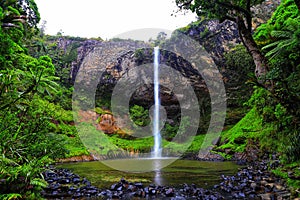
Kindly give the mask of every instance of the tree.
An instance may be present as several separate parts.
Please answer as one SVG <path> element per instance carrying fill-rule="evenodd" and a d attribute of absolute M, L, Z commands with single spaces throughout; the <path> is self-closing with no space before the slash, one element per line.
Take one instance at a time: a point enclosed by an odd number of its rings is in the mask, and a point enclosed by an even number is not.
<path fill-rule="evenodd" d="M 21 38 L 25 36 L 27 37 L 31 37 L 38 29 L 37 28 L 37 24 L 39 23 L 40 19 L 40 14 L 39 14 L 37 6 L 34 0 L 11 0 L 7 1 L 0 1 L 0 8 L 1 14 L 0 16 L 1 26 L 4 30 L 12 35 L 13 31 L 15 34 L 17 29 L 18 31 L 18 37 Z"/>
<path fill-rule="evenodd" d="M 276 135 L 280 150 L 285 157 L 285 160 L 291 162 L 300 160 L 300 87 L 300 12 L 294 0 L 282 0 L 280 4 L 275 11 L 267 23 L 261 25 L 254 34 L 254 38 L 261 47 L 269 61 L 270 71 L 267 76 L 272 80 L 274 84 L 272 89 L 272 98 L 267 99 L 258 107 L 265 121 L 269 123 L 273 123 L 273 127 L 276 127 Z"/>
<path fill-rule="evenodd" d="M 150 42 L 155 46 L 159 46 L 166 41 L 167 35 L 167 33 L 166 33 L 162 31 L 163 32 L 159 32 L 156 38 L 157 39 L 152 40 L 154 39 L 150 39 L 149 42 Z"/>
<path fill-rule="evenodd" d="M 45 165 L 49 164 L 51 160 L 63 155 L 65 152 L 58 135 L 53 134 L 49 131 L 52 130 L 51 121 L 53 114 L 47 111 L 51 104 L 44 99 L 52 99 L 46 94 L 54 94 L 58 88 L 58 84 L 54 81 L 58 78 L 54 76 L 55 70 L 51 59 L 47 56 L 41 56 L 38 58 L 34 58 L 28 54 L 24 44 L 36 30 L 36 25 L 39 20 L 39 14 L 36 6 L 33 0 L 2 0 L 0 3 L 0 181 L 0 199 L 39 199 L 40 195 L 40 190 L 48 184 L 43 179 L 42 173 Z"/>
<path fill-rule="evenodd" d="M 274 81 L 273 93 L 280 102 L 295 116 L 299 116 L 300 112 L 299 110 L 300 106 L 300 98 L 299 94 L 300 92 L 299 79 L 300 57 L 299 53 L 300 49 L 300 12 L 297 7 L 294 0 L 282 0 L 280 5 L 273 14 L 271 19 L 267 23 L 263 24 L 259 27 L 254 35 L 255 39 L 261 46 L 266 55 L 269 60 L 270 70 L 268 77 Z"/>
<path fill-rule="evenodd" d="M 181 9 L 188 9 L 194 12 L 199 16 L 205 16 L 212 19 L 217 19 L 221 22 L 225 20 L 229 20 L 235 22 L 237 25 L 240 37 L 242 42 L 252 57 L 256 66 L 255 70 L 255 74 L 258 80 L 258 82 L 262 84 L 267 87 L 270 87 L 266 79 L 266 74 L 268 73 L 269 69 L 266 57 L 263 54 L 259 48 L 252 35 L 252 20 L 251 7 L 255 5 L 259 4 L 263 2 L 263 0 L 231 0 L 233 1 L 225 0 L 176 0 L 177 6 Z"/>

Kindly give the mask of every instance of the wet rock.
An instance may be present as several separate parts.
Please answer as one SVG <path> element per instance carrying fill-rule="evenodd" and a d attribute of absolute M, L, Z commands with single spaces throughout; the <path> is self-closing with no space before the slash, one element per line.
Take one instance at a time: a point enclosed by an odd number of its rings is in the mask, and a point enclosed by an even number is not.
<path fill-rule="evenodd" d="M 219 185 L 219 187 L 222 191 L 231 195 L 231 198 L 238 199 L 275 199 L 281 194 L 290 193 L 286 189 L 281 180 L 273 175 L 272 173 L 268 171 L 268 164 L 265 160 L 261 162 L 257 162 L 250 164 L 246 167 L 242 169 L 234 176 L 221 176 L 222 181 Z M 281 199 L 288 199 L 282 195 L 281 195 Z M 215 188 L 219 188 L 216 185 Z"/>
<path fill-rule="evenodd" d="M 70 182 L 70 180 L 68 179 L 63 178 L 63 179 L 58 180 L 57 182 L 61 184 L 69 184 Z"/>
<path fill-rule="evenodd" d="M 72 182 L 75 184 L 77 184 L 81 182 L 80 178 L 78 177 L 73 177 Z"/>
<path fill-rule="evenodd" d="M 170 189 L 167 189 L 165 193 L 167 197 L 173 197 L 174 195 L 174 189 L 172 188 L 168 188 Z"/>
<path fill-rule="evenodd" d="M 117 183 L 112 185 L 111 185 L 110 189 L 112 190 L 116 190 L 116 189 L 118 185 Z"/>
<path fill-rule="evenodd" d="M 143 184 L 141 183 L 135 183 L 135 185 L 134 183 L 135 187 L 139 188 L 143 188 Z"/>

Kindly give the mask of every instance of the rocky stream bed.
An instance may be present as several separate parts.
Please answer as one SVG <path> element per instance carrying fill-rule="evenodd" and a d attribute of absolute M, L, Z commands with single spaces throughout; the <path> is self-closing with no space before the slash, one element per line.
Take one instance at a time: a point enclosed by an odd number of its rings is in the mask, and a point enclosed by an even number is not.
<path fill-rule="evenodd" d="M 220 183 L 209 189 L 198 188 L 194 183 L 190 185 L 183 183 L 178 187 L 163 186 L 152 184 L 145 184 L 138 182 L 130 182 L 122 178 L 117 182 L 113 184 L 108 188 L 98 188 L 92 185 L 89 180 L 76 174 L 69 170 L 65 169 L 60 169 L 53 167 L 48 168 L 44 173 L 45 179 L 49 184 L 49 186 L 43 190 L 42 195 L 47 199 L 169 199 L 173 200 L 190 199 L 202 199 L 206 200 L 229 199 L 258 199 L 269 200 L 291 199 L 291 194 L 282 179 L 279 178 L 270 172 L 270 167 L 278 164 L 276 162 L 271 165 L 264 161 L 251 163 L 240 169 L 235 175 L 229 176 L 222 175 L 220 178 Z"/>

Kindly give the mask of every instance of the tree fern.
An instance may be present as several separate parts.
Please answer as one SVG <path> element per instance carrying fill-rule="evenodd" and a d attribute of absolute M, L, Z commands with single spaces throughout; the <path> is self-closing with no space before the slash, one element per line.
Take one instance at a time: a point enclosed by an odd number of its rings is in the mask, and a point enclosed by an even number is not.
<path fill-rule="evenodd" d="M 41 187 L 43 187 L 41 188 L 47 187 L 48 183 L 44 180 L 40 178 L 35 178 L 30 181 L 30 185 Z"/>
<path fill-rule="evenodd" d="M 0 199 L 5 200 L 10 200 L 21 199 L 22 197 L 22 195 L 17 193 L 9 193 L 11 194 L 7 194 L 1 195 L 0 193 Z"/>
<path fill-rule="evenodd" d="M 276 56 L 289 54 L 289 52 L 293 52 L 297 51 L 296 49 L 300 47 L 300 17 L 299 17 L 295 19 L 290 19 L 285 22 L 284 25 L 281 30 L 273 30 L 270 34 L 274 41 L 267 45 L 262 48 L 263 50 L 267 50 L 266 56 L 271 58 L 272 59 L 276 58 Z"/>

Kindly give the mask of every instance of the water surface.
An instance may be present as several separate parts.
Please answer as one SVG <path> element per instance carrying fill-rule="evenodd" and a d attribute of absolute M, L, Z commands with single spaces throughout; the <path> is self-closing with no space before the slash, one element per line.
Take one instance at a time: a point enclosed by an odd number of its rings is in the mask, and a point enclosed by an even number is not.
<path fill-rule="evenodd" d="M 184 183 L 191 184 L 195 184 L 200 187 L 209 189 L 220 182 L 220 177 L 222 174 L 227 175 L 232 175 L 236 173 L 240 167 L 232 162 L 205 162 L 189 160 L 175 160 L 168 161 L 168 159 L 163 159 L 162 164 L 165 162 L 170 162 L 171 164 L 159 170 L 142 172 L 137 173 L 130 169 L 148 169 L 149 165 L 154 165 L 158 163 L 157 159 L 143 159 L 139 160 L 121 159 L 119 160 L 114 160 L 106 161 L 106 164 L 114 165 L 120 168 L 128 169 L 127 172 L 114 169 L 100 162 L 88 162 L 70 163 L 60 164 L 56 167 L 66 168 L 71 170 L 75 173 L 90 180 L 92 184 L 100 188 L 110 188 L 111 184 L 118 182 L 122 177 L 131 182 L 141 182 L 147 184 L 154 183 L 158 185 L 166 185 L 175 187 L 179 187 Z"/>

